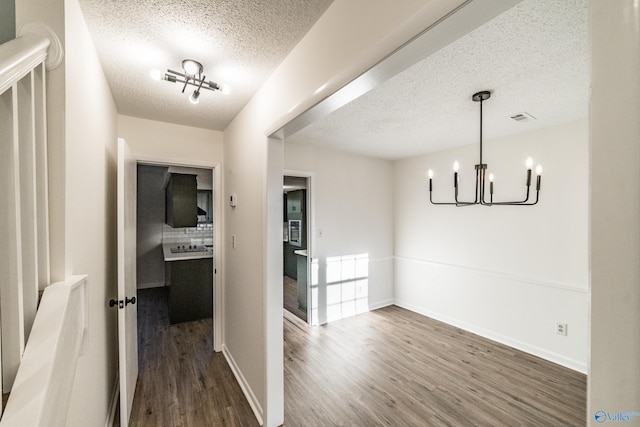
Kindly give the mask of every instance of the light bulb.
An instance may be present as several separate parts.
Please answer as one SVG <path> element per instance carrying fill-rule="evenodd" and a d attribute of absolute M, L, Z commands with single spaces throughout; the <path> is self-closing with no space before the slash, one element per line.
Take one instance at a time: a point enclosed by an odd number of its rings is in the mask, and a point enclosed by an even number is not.
<path fill-rule="evenodd" d="M 189 101 L 193 104 L 198 104 L 199 102 L 199 97 L 200 93 L 197 90 L 193 92 L 193 94 L 189 97 Z"/>
<path fill-rule="evenodd" d="M 152 69 L 150 72 L 150 75 L 153 80 L 157 81 L 161 80 L 161 74 L 160 70 L 156 69 Z"/>
<path fill-rule="evenodd" d="M 489 181 L 492 182 L 494 181 L 494 175 L 495 174 L 491 173 L 489 175 Z"/>
<path fill-rule="evenodd" d="M 183 70 L 184 68 L 186 74 L 193 76 L 197 74 L 200 72 L 202 67 L 201 64 L 193 60 L 187 59 L 189 60 L 185 60 L 182 62 Z"/>
<path fill-rule="evenodd" d="M 526 168 L 529 170 L 531 170 L 533 166 L 533 159 L 530 157 L 529 156 L 526 160 Z"/>
<path fill-rule="evenodd" d="M 433 171 L 434 170 L 429 169 L 428 171 L 428 175 L 429 179 L 432 179 L 434 174 Z"/>
<path fill-rule="evenodd" d="M 459 168 L 459 162 L 457 161 L 456 160 L 453 164 L 453 168 L 454 172 L 458 172 Z"/>
<path fill-rule="evenodd" d="M 536 168 L 536 173 L 539 177 L 542 173 L 543 169 L 541 165 L 539 163 Z"/>

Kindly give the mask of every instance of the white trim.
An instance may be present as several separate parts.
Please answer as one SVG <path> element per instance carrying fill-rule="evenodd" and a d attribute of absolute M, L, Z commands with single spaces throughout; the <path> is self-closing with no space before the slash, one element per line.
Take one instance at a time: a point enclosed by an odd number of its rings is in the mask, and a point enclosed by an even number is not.
<path fill-rule="evenodd" d="M 117 372 L 114 386 L 112 391 L 111 402 L 109 406 L 109 411 L 107 415 L 107 419 L 105 423 L 105 427 L 113 427 L 115 422 L 116 416 L 116 412 L 119 401 L 119 375 Z"/>
<path fill-rule="evenodd" d="M 263 412 L 260 404 L 249 384 L 244 377 L 225 343 L 222 346 L 222 352 L 227 362 L 240 386 L 252 409 L 256 418 L 260 425 L 263 425 Z"/>
<path fill-rule="evenodd" d="M 139 155 L 134 153 L 138 164 L 152 165 L 175 166 L 189 167 L 207 169 L 213 169 L 216 167 L 221 165 L 221 162 L 210 162 L 202 160 L 196 160 L 161 156 L 145 155 L 143 154 Z"/>
<path fill-rule="evenodd" d="M 34 34 L 25 34 L 24 36 L 8 41 L 0 46 L 0 94 L 5 92 L 9 88 L 16 82 L 28 74 L 39 64 L 45 61 L 49 44 L 49 40 L 41 36 Z"/>
<path fill-rule="evenodd" d="M 395 305 L 425 316 L 448 324 L 497 342 L 542 358 L 587 375 L 588 367 L 586 363 L 555 353 L 497 333 L 457 319 L 401 301 L 396 300 Z"/>
<path fill-rule="evenodd" d="M 588 289 L 566 284 L 542 281 L 508 273 L 483 269 L 478 268 L 452 264 L 443 263 L 432 261 L 413 258 L 396 256 L 396 260 L 413 262 L 415 263 L 447 268 L 484 275 L 489 277 L 502 279 L 551 288 L 567 291 L 585 294 L 588 294 Z"/>
<path fill-rule="evenodd" d="M 369 311 L 373 311 L 379 309 L 396 304 L 394 299 L 385 299 L 372 304 L 369 304 L 368 309 L 369 307 Z"/>
<path fill-rule="evenodd" d="M 46 69 L 49 71 L 56 69 L 62 64 L 64 56 L 64 49 L 62 43 L 56 33 L 47 25 L 41 22 L 32 22 L 22 25 L 17 31 L 17 37 L 21 37 L 27 34 L 34 34 L 48 39 L 49 43 L 47 50 L 47 55 L 45 63 Z"/>

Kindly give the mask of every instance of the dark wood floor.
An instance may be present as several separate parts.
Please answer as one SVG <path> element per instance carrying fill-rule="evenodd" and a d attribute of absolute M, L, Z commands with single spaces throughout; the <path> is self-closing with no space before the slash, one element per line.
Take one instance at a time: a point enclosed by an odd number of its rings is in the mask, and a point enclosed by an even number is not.
<path fill-rule="evenodd" d="M 397 307 L 392 306 L 317 327 L 311 327 L 284 309 L 285 426 L 584 426 L 586 414 L 586 377 L 568 369 Z M 163 290 L 139 290 L 140 374 L 133 407 L 131 426 L 258 426 L 255 418 L 223 356 L 212 351 L 212 324 L 210 319 L 169 326 Z"/>
<path fill-rule="evenodd" d="M 586 424 L 586 377 L 573 371 L 395 306 L 391 306 L 317 327 L 310 327 L 289 315 L 285 315 L 285 426 L 582 426 Z"/>
<path fill-rule="evenodd" d="M 256 419 L 222 353 L 213 353 L 212 318 L 170 325 L 168 314 L 166 288 L 138 290 L 139 377 L 133 404 L 130 426 L 169 427 L 230 426 L 258 426 Z"/>
<path fill-rule="evenodd" d="M 283 292 L 284 304 L 284 308 L 293 314 L 306 322 L 307 320 L 307 313 L 299 308 L 298 301 L 297 284 L 296 280 L 291 278 L 287 276 L 283 276 L 283 285 L 284 287 Z"/>

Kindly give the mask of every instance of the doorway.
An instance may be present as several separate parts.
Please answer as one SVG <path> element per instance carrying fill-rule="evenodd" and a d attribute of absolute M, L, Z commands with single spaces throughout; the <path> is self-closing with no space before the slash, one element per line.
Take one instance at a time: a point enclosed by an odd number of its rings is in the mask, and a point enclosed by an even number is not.
<path fill-rule="evenodd" d="M 213 317 L 213 241 L 213 174 L 211 169 L 165 165 L 151 165 L 139 163 L 137 167 L 137 216 L 136 220 L 137 248 L 136 255 L 137 289 L 172 289 L 169 301 L 171 308 L 171 322 L 194 320 L 201 317 Z M 187 263 L 190 275 L 177 274 L 185 268 Z M 203 295 L 189 296 L 197 292 Z"/>
<path fill-rule="evenodd" d="M 309 314 L 311 306 L 309 256 L 309 235 L 310 220 L 309 209 L 309 177 L 285 175 L 283 179 L 283 305 L 285 309 L 302 320 L 309 323 L 310 318 Z"/>

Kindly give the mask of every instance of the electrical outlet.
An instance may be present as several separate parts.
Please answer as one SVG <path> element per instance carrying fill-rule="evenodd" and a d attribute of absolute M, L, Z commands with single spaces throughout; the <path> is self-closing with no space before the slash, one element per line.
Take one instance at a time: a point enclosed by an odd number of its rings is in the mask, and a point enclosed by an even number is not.
<path fill-rule="evenodd" d="M 232 248 L 235 249 L 236 247 L 236 236 L 234 235 L 232 235 Z"/>
<path fill-rule="evenodd" d="M 567 336 L 568 332 L 568 324 L 559 322 L 556 322 L 556 333 L 560 335 Z"/>

